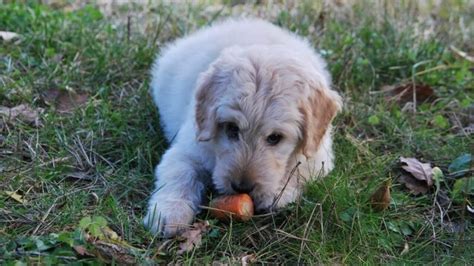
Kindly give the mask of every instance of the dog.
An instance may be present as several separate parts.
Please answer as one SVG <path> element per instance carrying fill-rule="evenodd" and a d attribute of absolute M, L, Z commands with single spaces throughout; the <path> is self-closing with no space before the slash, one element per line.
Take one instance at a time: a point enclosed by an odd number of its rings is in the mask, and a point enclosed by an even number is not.
<path fill-rule="evenodd" d="M 263 212 L 282 207 L 295 200 L 301 192 L 304 183 L 314 178 L 326 175 L 334 168 L 332 144 L 332 120 L 342 108 L 342 97 L 331 88 L 331 78 L 324 61 L 303 38 L 260 19 L 230 19 L 198 31 L 169 45 L 156 60 L 152 68 L 151 91 L 154 101 L 158 107 L 163 131 L 170 145 L 155 170 L 156 182 L 154 191 L 150 199 L 144 224 L 153 233 L 166 237 L 174 236 L 191 223 L 199 211 L 207 186 L 222 194 L 248 193 L 253 200 L 257 211 Z"/>

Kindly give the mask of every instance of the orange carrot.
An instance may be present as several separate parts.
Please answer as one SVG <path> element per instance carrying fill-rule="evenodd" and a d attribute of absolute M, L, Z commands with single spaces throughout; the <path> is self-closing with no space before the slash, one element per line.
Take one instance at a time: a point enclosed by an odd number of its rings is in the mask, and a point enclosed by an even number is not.
<path fill-rule="evenodd" d="M 213 199 L 210 203 L 210 215 L 220 220 L 227 220 L 231 217 L 237 220 L 242 221 L 246 221 L 250 219 L 254 213 L 254 207 L 253 202 L 251 198 L 248 194 L 237 194 L 233 195 L 223 196 Z"/>

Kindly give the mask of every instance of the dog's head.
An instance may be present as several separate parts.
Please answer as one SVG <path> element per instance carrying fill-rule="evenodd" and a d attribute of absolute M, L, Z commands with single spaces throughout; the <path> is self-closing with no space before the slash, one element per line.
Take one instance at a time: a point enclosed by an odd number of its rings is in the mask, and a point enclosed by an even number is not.
<path fill-rule="evenodd" d="M 341 107 L 341 97 L 329 88 L 329 77 L 324 71 L 324 66 L 319 66 L 312 62 L 306 62 L 302 56 L 278 46 L 253 46 L 246 48 L 228 48 L 221 55 L 199 79 L 196 95 L 196 110 L 197 137 L 199 141 L 209 141 L 215 151 L 216 163 L 212 176 L 214 185 L 220 193 L 229 194 L 245 192 L 250 194 L 254 201 L 257 209 L 264 210 L 270 207 L 289 177 L 291 170 L 296 166 L 298 154 L 310 157 L 315 154 L 326 132 L 330 129 L 332 120 Z"/>

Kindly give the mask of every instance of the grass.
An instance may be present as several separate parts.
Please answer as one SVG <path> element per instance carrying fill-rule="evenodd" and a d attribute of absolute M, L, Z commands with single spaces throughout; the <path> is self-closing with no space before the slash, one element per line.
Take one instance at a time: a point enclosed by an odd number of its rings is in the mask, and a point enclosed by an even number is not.
<path fill-rule="evenodd" d="M 283 4 L 215 5 L 213 9 L 203 5 L 159 5 L 145 8 L 139 5 L 116 8 L 113 14 L 90 5 L 71 8 L 69 4 L 50 6 L 31 4 L 5 4 L 0 7 L 0 29 L 21 34 L 20 41 L 0 42 L 0 106 L 13 107 L 23 103 L 43 110 L 40 128 L 19 119 L 8 121 L 4 116 L 0 123 L 0 262 L 8 264 L 23 263 L 78 263 L 107 262 L 107 250 L 84 240 L 84 230 L 103 238 L 105 224 L 130 246 L 128 258 L 139 264 L 174 262 L 190 264 L 240 263 L 243 256 L 253 253 L 258 263 L 351 264 L 407 263 L 412 264 L 470 264 L 474 259 L 473 215 L 465 211 L 467 202 L 473 202 L 472 195 L 464 194 L 448 206 L 435 205 L 440 195 L 433 190 L 424 195 L 414 196 L 396 180 L 401 175 L 399 156 L 414 157 L 439 167 L 447 174 L 440 190 L 451 198 L 455 181 L 447 167 L 457 156 L 474 151 L 473 135 L 460 133 L 460 127 L 468 127 L 474 98 L 473 64 L 450 49 L 450 45 L 472 54 L 472 6 L 466 0 L 440 4 L 432 17 L 411 2 L 394 4 L 387 0 L 381 7 L 365 0 L 345 10 L 338 6 L 325 8 L 311 1 L 289 2 Z M 244 12 L 262 15 L 277 24 L 307 37 L 327 60 L 336 88 L 345 96 L 345 110 L 336 120 L 335 146 L 337 162 L 335 170 L 325 179 L 309 183 L 302 199 L 275 215 L 254 219 L 250 222 L 226 224 L 211 220 L 211 231 L 203 236 L 203 246 L 178 256 L 179 240 L 157 240 L 143 228 L 141 221 L 153 184 L 153 169 L 167 145 L 161 133 L 156 110 L 148 93 L 148 72 L 153 59 L 165 43 L 230 14 Z M 402 104 L 386 101 L 381 86 L 414 82 L 432 87 L 437 97 L 435 101 L 420 103 L 414 112 Z M 57 106 L 44 99 L 51 89 L 88 94 L 87 104 L 67 114 L 59 112 Z M 392 195 L 389 209 L 377 213 L 370 208 L 369 199 L 373 191 L 387 180 L 391 182 Z M 79 255 L 76 246 L 84 246 L 92 255 Z M 16 202 L 6 191 L 14 191 L 23 198 Z M 124 257 L 115 256 L 116 263 L 124 263 Z M 209 219 L 204 212 L 197 219 Z"/>

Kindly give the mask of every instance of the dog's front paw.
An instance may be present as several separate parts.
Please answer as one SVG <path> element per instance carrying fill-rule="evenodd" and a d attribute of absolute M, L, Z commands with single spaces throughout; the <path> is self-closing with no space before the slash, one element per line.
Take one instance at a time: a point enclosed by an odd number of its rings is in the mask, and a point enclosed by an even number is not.
<path fill-rule="evenodd" d="M 193 220 L 195 215 L 195 211 L 188 202 L 180 200 L 169 201 L 150 203 L 147 215 L 144 219 L 144 225 L 153 233 L 167 238 L 175 236 L 181 231 L 189 226 Z"/>

